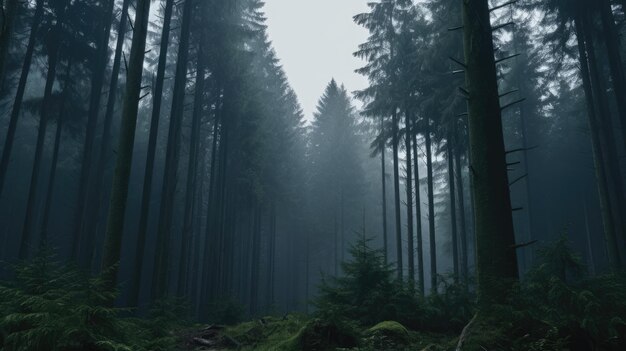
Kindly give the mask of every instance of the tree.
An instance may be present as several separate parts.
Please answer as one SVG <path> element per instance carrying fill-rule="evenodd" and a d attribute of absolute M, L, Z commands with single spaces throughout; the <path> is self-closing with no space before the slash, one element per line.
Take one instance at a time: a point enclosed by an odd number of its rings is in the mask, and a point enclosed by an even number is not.
<path fill-rule="evenodd" d="M 515 242 L 501 118 L 492 33 L 490 22 L 488 0 L 463 0 L 463 21 L 466 87 L 468 103 L 469 121 L 469 143 L 471 158 L 472 191 L 474 195 L 476 238 L 478 291 L 480 305 L 488 308 L 490 303 L 506 300 L 512 283 L 518 276 Z"/>
<path fill-rule="evenodd" d="M 156 78 L 153 95 L 148 147 L 146 164 L 144 174 L 141 205 L 139 219 L 139 223 L 134 264 L 134 272 L 130 292 L 129 305 L 136 306 L 139 298 L 140 284 L 144 258 L 150 206 L 152 192 L 154 168 L 156 153 L 157 140 L 163 93 L 163 86 L 165 75 L 171 20 L 173 9 L 173 0 L 168 0 L 165 4 L 163 15 L 163 22 Z"/>
<path fill-rule="evenodd" d="M 130 57 L 128 64 L 129 69 L 127 79 L 126 91 L 124 96 L 118 153 L 112 189 L 102 261 L 102 267 L 106 272 L 107 283 L 113 287 L 116 283 L 123 230 L 132 160 L 138 108 L 139 103 L 148 23 L 150 8 L 150 0 L 138 0 L 136 6 L 136 13 L 134 31 Z"/>
<path fill-rule="evenodd" d="M 0 197 L 3 192 L 9 163 L 10 159 L 21 109 L 34 51 L 39 28 L 44 12 L 44 0 L 37 0 L 36 7 L 33 15 L 27 47 L 23 61 L 22 68 L 12 109 L 1 159 L 0 160 Z"/>

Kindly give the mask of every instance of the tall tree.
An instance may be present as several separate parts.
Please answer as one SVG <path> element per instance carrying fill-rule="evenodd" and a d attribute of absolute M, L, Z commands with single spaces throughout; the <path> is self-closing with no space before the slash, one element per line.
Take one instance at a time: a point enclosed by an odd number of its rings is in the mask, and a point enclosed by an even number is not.
<path fill-rule="evenodd" d="M 126 208 L 136 126 L 141 87 L 147 33 L 150 9 L 150 0 L 138 0 L 136 6 L 135 24 L 130 57 L 128 63 L 128 71 L 126 89 L 124 97 L 118 149 L 118 156 L 114 176 L 102 260 L 102 267 L 105 271 L 109 286 L 113 286 L 116 284 Z"/>
<path fill-rule="evenodd" d="M 13 147 L 17 125 L 21 110 L 26 86 L 30 70 L 40 24 L 41 24 L 44 12 L 44 0 L 37 0 L 30 29 L 30 33 L 19 80 L 15 98 L 13 104 L 1 159 L 0 160 L 0 196 L 2 195 L 6 179 L 6 175 Z"/>
<path fill-rule="evenodd" d="M 162 195 L 159 219 L 159 225 L 157 231 L 157 250 L 155 258 L 153 281 L 153 298 L 163 297 L 167 292 L 169 253 L 168 247 L 172 228 L 172 223 L 180 150 L 181 127 L 183 115 L 185 92 L 187 81 L 187 70 L 189 50 L 189 42 L 192 18 L 193 0 L 185 0 L 183 11 L 175 79 L 173 92 L 171 113 L 165 164 L 165 171 L 162 190 Z"/>
<path fill-rule="evenodd" d="M 147 157 L 144 174 L 138 232 L 137 236 L 135 257 L 133 271 L 133 278 L 131 281 L 129 300 L 129 305 L 136 306 L 139 298 L 141 276 L 142 272 L 145 250 L 151 199 L 158 133 L 163 93 L 163 88 L 166 66 L 172 14 L 174 0 L 167 0 L 165 4 L 163 15 L 163 24 L 160 39 L 160 44 L 159 59 L 156 78 L 153 95 Z"/>
<path fill-rule="evenodd" d="M 487 0 L 462 0 L 466 87 L 468 103 L 469 121 L 469 143 L 471 158 L 472 189 L 475 208 L 475 226 L 477 258 L 478 294 L 480 306 L 487 307 L 492 303 L 506 300 L 512 282 L 518 278 L 518 274 L 512 213 L 510 198 L 497 80 L 489 5 Z"/>

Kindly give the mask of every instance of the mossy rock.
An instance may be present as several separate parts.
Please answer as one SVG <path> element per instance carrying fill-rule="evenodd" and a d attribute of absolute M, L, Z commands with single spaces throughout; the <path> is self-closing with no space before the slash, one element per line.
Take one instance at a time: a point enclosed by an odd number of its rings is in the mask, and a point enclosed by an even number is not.
<path fill-rule="evenodd" d="M 337 348 L 352 348 L 358 346 L 358 338 L 352 328 L 346 325 L 339 325 L 319 319 L 316 319 L 309 322 L 294 336 L 280 345 L 277 349 L 284 351 L 321 351 L 334 350 Z"/>
<path fill-rule="evenodd" d="M 410 335 L 408 330 L 401 324 L 395 321 L 384 321 L 367 330 L 366 334 L 367 334 L 365 341 L 367 345 L 376 349 L 380 349 L 393 350 L 402 349 L 410 343 Z"/>

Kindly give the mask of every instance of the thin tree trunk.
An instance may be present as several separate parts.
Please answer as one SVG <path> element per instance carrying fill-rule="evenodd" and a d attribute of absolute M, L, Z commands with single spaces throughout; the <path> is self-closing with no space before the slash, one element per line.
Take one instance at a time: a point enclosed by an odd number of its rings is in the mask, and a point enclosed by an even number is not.
<path fill-rule="evenodd" d="M 394 189 L 395 216 L 396 244 L 397 248 L 396 252 L 397 270 L 397 279 L 402 282 L 403 276 L 402 247 L 401 222 L 400 188 L 399 175 L 398 145 L 399 141 L 398 123 L 399 123 L 396 109 L 394 108 L 392 115 L 392 139 L 393 147 Z"/>
<path fill-rule="evenodd" d="M 197 61 L 195 89 L 194 106 L 192 121 L 190 143 L 189 147 L 190 151 L 187 174 L 185 201 L 184 219 L 181 244 L 181 252 L 179 264 L 179 273 L 178 296 L 182 296 L 186 293 L 185 289 L 188 263 L 187 252 L 193 230 L 193 220 L 192 215 L 194 198 L 194 190 L 196 189 L 197 169 L 199 149 L 200 125 L 203 105 L 204 85 L 204 60 L 202 47 L 199 48 Z"/>
<path fill-rule="evenodd" d="M 215 248 L 215 238 L 212 224 L 214 219 L 212 215 L 214 210 L 213 206 L 215 194 L 215 184 L 217 152 L 219 131 L 220 116 L 222 107 L 221 88 L 217 88 L 217 95 L 214 121 L 213 126 L 211 155 L 210 162 L 209 187 L 208 191 L 205 233 L 205 242 L 203 254 L 204 260 L 204 264 L 202 268 L 202 282 L 200 296 L 201 304 L 199 309 L 201 315 L 206 314 L 208 305 L 207 303 L 210 295 L 209 284 L 211 281 L 211 273 L 214 268 L 212 264 L 215 259 L 212 248 Z"/>
<path fill-rule="evenodd" d="M 3 192 L 6 179 L 6 175 L 12 151 L 17 126 L 17 122 L 19 118 L 27 82 L 31 65 L 39 27 L 42 21 L 44 0 L 37 0 L 36 6 L 32 22 L 27 49 L 23 61 L 21 73 L 12 109 L 1 159 L 0 160 L 0 198 Z"/>
<path fill-rule="evenodd" d="M 418 290 L 421 296 L 425 295 L 424 268 L 423 246 L 422 227 L 421 203 L 420 182 L 420 178 L 419 161 L 417 143 L 417 117 L 414 117 L 412 125 L 413 130 L 412 133 L 412 137 L 414 178 L 415 200 L 416 235 L 417 249 L 418 283 Z"/>
<path fill-rule="evenodd" d="M 437 263 L 436 244 L 435 221 L 434 196 L 434 182 L 433 175 L 432 152 L 432 144 L 430 132 L 430 121 L 427 117 L 425 121 L 426 125 L 425 134 L 425 140 L 427 163 L 428 212 L 429 226 L 430 264 L 431 292 L 436 294 L 437 290 Z"/>
<path fill-rule="evenodd" d="M 116 283 L 121 250 L 121 246 L 132 160 L 138 109 L 141 87 L 148 24 L 151 0 L 137 0 L 135 24 L 130 57 L 128 64 L 128 72 L 125 96 L 124 94 L 118 151 L 118 156 L 112 186 L 111 197 L 102 260 L 102 267 L 109 285 L 114 287 Z"/>
<path fill-rule="evenodd" d="M 67 63 L 65 80 L 57 122 L 52 157 L 50 172 L 48 180 L 47 190 L 44 206 L 43 218 L 42 222 L 40 238 L 40 247 L 47 245 L 47 239 L 49 219 L 51 210 L 52 198 L 54 191 L 54 186 L 56 177 L 58 158 L 65 115 L 65 106 L 69 92 L 71 83 L 70 78 L 72 63 L 70 58 Z"/>
<path fill-rule="evenodd" d="M 58 59 L 58 53 L 61 37 L 61 32 L 62 20 L 57 18 L 57 23 L 50 36 L 48 46 L 48 67 L 46 80 L 40 115 L 39 126 L 29 190 L 25 216 L 19 253 L 19 257 L 22 261 L 28 258 L 31 247 L 32 232 L 38 222 L 36 212 L 40 172 L 49 115 L 51 108 L 50 100 L 51 100 L 53 87 L 56 77 L 56 71 Z"/>
<path fill-rule="evenodd" d="M 79 181 L 78 200 L 77 199 L 74 233 L 74 239 L 72 242 L 72 259 L 81 261 L 86 264 L 90 262 L 93 249 L 93 244 L 95 233 L 86 231 L 88 218 L 87 219 L 86 205 L 97 200 L 89 199 L 90 186 L 92 167 L 93 152 L 100 108 L 100 104 L 104 82 L 104 77 L 106 70 L 108 59 L 109 39 L 113 16 L 114 4 L 114 0 L 107 0 L 105 18 L 103 24 L 103 28 L 99 38 L 96 61 L 96 65 L 92 75 L 89 109 L 86 128 L 81 167 L 81 173 Z"/>
<path fill-rule="evenodd" d="M 589 220 L 589 216 L 586 198 L 583 202 L 585 229 L 587 249 L 587 255 L 588 253 L 587 261 L 587 265 L 589 268 L 591 276 L 595 276 L 596 272 L 593 252 L 592 245 L 591 233 Z"/>
<path fill-rule="evenodd" d="M 15 20 L 18 14 L 19 0 L 8 0 L 4 8 L 0 7 L 0 11 L 2 11 L 2 15 L 4 22 L 0 31 L 0 90 L 4 85 L 5 76 L 6 70 L 6 64 L 9 52 L 9 48 L 13 38 L 14 26 Z"/>
<path fill-rule="evenodd" d="M 475 224 L 478 288 L 479 304 L 485 309 L 494 303 L 506 301 L 513 282 L 518 279 L 518 272 L 513 222 L 507 171 L 505 150 L 499 101 L 492 31 L 490 24 L 488 0 L 463 0 L 463 18 L 466 83 L 468 93 L 469 127 L 472 183 L 475 207 Z"/>
<path fill-rule="evenodd" d="M 90 214 L 87 223 L 88 228 L 86 233 L 91 233 L 92 237 L 98 231 L 101 220 L 101 205 L 105 204 L 103 196 L 103 191 L 107 188 L 104 183 L 104 177 L 107 166 L 113 153 L 111 146 L 112 140 L 112 125 L 114 108 L 117 97 L 118 81 L 123 47 L 125 39 L 127 16 L 130 0 L 124 0 L 123 2 L 117 34 L 117 40 L 116 47 L 108 93 L 107 104 L 104 119 L 103 132 L 98 160 L 96 165 L 95 180 L 92 187 L 93 194 L 90 209 Z M 93 245 L 85 248 L 87 251 L 86 255 L 87 259 L 91 259 L 93 255 Z"/>
<path fill-rule="evenodd" d="M 181 127 L 183 115 L 188 61 L 190 29 L 192 17 L 193 0 L 185 0 L 182 19 L 180 39 L 173 93 L 168 141 L 165 164 L 165 171 L 162 190 L 162 195 L 157 238 L 157 249 L 155 257 L 152 298 L 162 298 L 167 292 L 169 260 L 169 245 L 172 226 L 178 166 L 180 155 L 180 149 Z"/>
<path fill-rule="evenodd" d="M 409 287 L 412 291 L 415 287 L 415 275 L 414 252 L 413 227 L 413 214 L 412 171 L 411 126 L 411 119 L 409 111 L 405 107 L 405 137 L 406 159 L 406 179 L 405 183 L 406 191 L 407 228 L 407 239 L 408 275 L 409 275 L 408 279 Z"/>
<path fill-rule="evenodd" d="M 255 316 L 258 311 L 258 295 L 259 285 L 260 263 L 260 247 L 261 225 L 261 212 L 262 210 L 261 205 L 258 200 L 255 200 L 256 204 L 255 206 L 253 238 L 252 247 L 252 267 L 250 289 L 250 315 Z"/>
<path fill-rule="evenodd" d="M 608 256 L 608 259 L 612 269 L 618 269 L 620 260 L 615 229 L 614 219 L 612 212 L 607 181 L 607 171 L 605 167 L 607 163 L 602 144 L 603 143 L 598 125 L 597 108 L 592 89 L 590 79 L 590 74 L 588 62 L 587 49 L 582 32 L 583 29 L 578 19 L 574 22 L 576 27 L 579 56 L 579 60 L 581 67 L 581 76 L 583 83 L 583 87 L 587 104 L 589 127 L 591 133 L 592 149 L 594 157 L 594 165 L 598 190 L 598 194 L 600 201 L 600 206 Z"/>
<path fill-rule="evenodd" d="M 275 201 L 276 200 L 272 199 L 270 211 L 270 226 L 268 236 L 268 248 L 267 257 L 268 261 L 267 276 L 266 288 L 267 294 L 267 313 L 271 313 L 271 308 L 274 304 L 274 285 L 275 263 L 275 252 L 276 230 L 276 215 L 276 206 Z"/>
<path fill-rule="evenodd" d="M 382 205 L 383 235 L 383 239 L 384 261 L 386 265 L 388 262 L 388 243 L 387 220 L 387 205 L 386 182 L 386 162 L 385 157 L 386 151 L 386 147 L 384 138 L 381 138 L 381 172 L 382 194 Z M 381 116 L 381 137 L 384 133 L 384 117 Z"/>
<path fill-rule="evenodd" d="M 152 110 L 146 163 L 144 173 L 144 180 L 142 190 L 142 197 L 134 263 L 133 278 L 130 283 L 129 306 L 137 306 L 140 290 L 140 286 L 145 250 L 145 242 L 147 233 L 152 191 L 152 185 L 154 173 L 154 168 L 162 98 L 163 94 L 163 85 L 165 74 L 171 21 L 173 9 L 173 0 L 167 0 L 165 4 L 162 30 L 156 80 L 153 93 Z"/>
<path fill-rule="evenodd" d="M 451 130 L 448 135 L 448 139 L 446 144 L 447 148 L 448 175 L 449 193 L 450 198 L 451 232 L 452 255 L 453 265 L 454 279 L 458 284 L 459 278 L 459 260 L 458 245 L 456 207 L 456 196 L 455 179 L 454 175 L 455 171 L 453 157 L 454 159 L 453 134 Z M 454 124 L 453 120 L 452 124 Z"/>
<path fill-rule="evenodd" d="M 458 129 L 455 123 L 455 139 L 457 143 L 456 148 L 456 152 L 454 152 L 455 166 L 456 171 L 455 173 L 458 190 L 460 232 L 459 231 L 460 243 L 460 269 L 463 277 L 464 283 L 467 287 L 469 275 L 468 262 L 467 231 L 466 227 L 465 208 L 465 204 L 464 197 L 465 199 L 464 184 L 462 175 L 461 152 Z"/>

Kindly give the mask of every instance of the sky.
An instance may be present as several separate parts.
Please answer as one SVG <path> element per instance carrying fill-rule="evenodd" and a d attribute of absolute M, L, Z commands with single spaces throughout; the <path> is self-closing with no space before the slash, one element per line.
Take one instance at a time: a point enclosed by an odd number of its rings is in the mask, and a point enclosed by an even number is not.
<path fill-rule="evenodd" d="M 351 54 L 357 50 L 358 45 L 366 40 L 368 34 L 366 30 L 353 23 L 352 16 L 367 11 L 366 0 L 266 0 L 265 8 L 269 36 L 291 84 L 297 94 L 307 119 L 311 119 L 316 108 L 317 103 L 328 83 L 333 77 L 340 84 L 344 84 L 349 92 L 367 87 L 367 80 L 353 71 L 364 65 L 362 61 Z M 361 105 L 355 102 L 355 106 Z"/>

